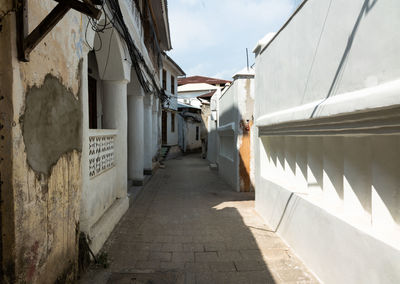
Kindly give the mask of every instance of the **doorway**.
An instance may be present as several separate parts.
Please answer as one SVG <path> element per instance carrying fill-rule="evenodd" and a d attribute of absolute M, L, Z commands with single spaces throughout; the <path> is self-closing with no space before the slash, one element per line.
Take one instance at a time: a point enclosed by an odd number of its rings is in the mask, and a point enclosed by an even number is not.
<path fill-rule="evenodd" d="M 167 112 L 163 111 L 162 112 L 162 143 L 163 145 L 167 144 L 167 126 L 168 128 L 167 121 Z"/>

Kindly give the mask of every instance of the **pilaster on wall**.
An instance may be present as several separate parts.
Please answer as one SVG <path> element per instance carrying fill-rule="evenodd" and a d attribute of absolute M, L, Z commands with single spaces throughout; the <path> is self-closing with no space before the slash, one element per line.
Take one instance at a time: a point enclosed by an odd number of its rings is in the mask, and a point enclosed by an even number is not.
<path fill-rule="evenodd" d="M 343 198 L 345 209 L 351 214 L 356 216 L 365 217 L 371 224 L 371 204 L 372 170 L 372 157 L 371 138 L 365 137 L 344 137 L 343 152 L 344 159 L 343 188 Z"/>
<path fill-rule="evenodd" d="M 130 92 L 128 98 L 128 119 L 129 117 L 128 127 L 128 178 L 132 180 L 134 184 L 142 184 L 144 177 L 143 171 L 144 167 L 144 125 L 143 121 L 144 113 L 144 92 L 140 86 L 141 85 L 134 85 L 129 88 Z"/>
<path fill-rule="evenodd" d="M 330 203 L 339 205 L 344 196 L 343 193 L 343 169 L 344 163 L 343 150 L 343 137 L 323 137 L 323 188 L 325 200 Z"/>
<path fill-rule="evenodd" d="M 152 172 L 152 159 L 153 157 L 152 152 L 153 154 L 152 147 L 152 128 L 153 124 L 152 121 L 153 115 L 152 117 L 153 99 L 153 94 L 147 94 L 144 98 L 144 112 L 143 116 L 144 130 L 144 170 L 145 174 L 151 174 Z"/>
<path fill-rule="evenodd" d="M 152 153 L 153 159 L 156 159 L 157 158 L 158 150 L 158 139 L 159 133 L 158 128 L 159 130 L 158 123 L 158 113 L 160 109 L 159 102 L 159 98 L 155 96 L 154 99 L 152 110 Z"/>
<path fill-rule="evenodd" d="M 104 115 L 104 129 L 118 129 L 118 134 L 115 139 L 115 160 L 117 168 L 117 178 L 116 182 L 118 183 L 118 198 L 125 198 L 127 195 L 127 157 L 126 153 L 128 152 L 127 141 L 127 128 L 128 124 L 127 109 L 127 86 L 128 82 L 124 80 L 125 81 L 102 81 L 103 85 L 103 100 L 104 105 L 103 109 Z"/>
<path fill-rule="evenodd" d="M 383 234 L 388 234 L 394 237 L 396 236 L 393 229 L 395 227 L 400 232 L 400 194 L 399 190 L 400 186 L 400 135 L 395 136 L 371 137 L 372 159 L 371 158 L 372 176 L 372 192 L 371 201 L 372 223 L 373 227 L 381 230 Z"/>
<path fill-rule="evenodd" d="M 365 136 L 318 136 L 314 137 L 290 136 L 263 136 L 259 138 L 259 178 L 267 180 L 277 186 L 304 197 L 308 200 L 336 215 L 367 230 L 372 230 L 378 234 L 385 232 L 397 232 L 396 235 L 400 235 L 400 211 L 398 207 L 400 200 L 398 191 L 400 180 L 398 173 L 400 169 L 400 135 L 367 135 Z"/>
<path fill-rule="evenodd" d="M 323 188 L 323 141 L 322 137 L 307 137 L 307 181 L 310 194 L 317 195 L 321 195 Z"/>

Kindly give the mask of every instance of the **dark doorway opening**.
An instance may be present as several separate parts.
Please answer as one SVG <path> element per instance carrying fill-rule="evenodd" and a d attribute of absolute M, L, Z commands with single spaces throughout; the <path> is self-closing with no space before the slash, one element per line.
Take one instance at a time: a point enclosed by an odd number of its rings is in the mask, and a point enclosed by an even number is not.
<path fill-rule="evenodd" d="M 92 129 L 97 129 L 97 80 L 90 76 L 88 76 L 88 86 L 89 106 L 89 128 Z"/>
<path fill-rule="evenodd" d="M 162 114 L 162 144 L 167 144 L 167 112 L 163 111 Z"/>

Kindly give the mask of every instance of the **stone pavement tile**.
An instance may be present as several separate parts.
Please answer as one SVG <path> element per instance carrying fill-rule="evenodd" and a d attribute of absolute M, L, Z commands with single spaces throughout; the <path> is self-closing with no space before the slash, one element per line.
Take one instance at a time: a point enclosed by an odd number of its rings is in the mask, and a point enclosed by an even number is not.
<path fill-rule="evenodd" d="M 264 241 L 260 241 L 258 242 L 258 246 L 260 249 L 261 250 L 265 249 L 278 248 L 287 248 L 283 241 L 278 238 L 269 238 Z"/>
<path fill-rule="evenodd" d="M 126 262 L 128 266 L 129 265 L 130 265 L 136 261 L 141 260 L 148 260 L 150 252 L 148 251 L 120 251 L 118 254 L 114 252 L 113 254 L 109 254 L 109 258 L 111 266 L 112 265 L 121 265 Z"/>
<path fill-rule="evenodd" d="M 142 250 L 145 251 L 161 251 L 162 245 L 164 244 L 160 243 L 147 243 L 137 242 L 139 243 L 135 243 L 135 250 L 138 251 Z"/>
<path fill-rule="evenodd" d="M 235 266 L 233 262 L 227 262 L 219 261 L 217 262 L 209 262 L 208 264 L 212 272 L 235 272 L 237 271 Z"/>
<path fill-rule="evenodd" d="M 225 245 L 227 250 L 235 250 L 254 249 L 258 249 L 259 247 L 255 241 L 253 240 L 255 239 L 251 239 L 247 241 L 243 241 L 240 239 L 232 239 L 234 240 L 227 241 Z"/>
<path fill-rule="evenodd" d="M 177 262 L 194 262 L 194 253 L 192 252 L 173 252 L 172 255 L 172 261 Z"/>
<path fill-rule="evenodd" d="M 142 270 L 158 270 L 160 267 L 160 261 L 156 260 L 151 260 L 149 261 L 137 261 L 134 266 L 135 269 Z"/>
<path fill-rule="evenodd" d="M 155 260 L 156 261 L 171 261 L 172 253 L 168 252 L 150 252 L 149 256 L 149 260 L 151 261 Z"/>
<path fill-rule="evenodd" d="M 244 260 L 240 261 L 234 261 L 237 271 L 241 272 L 242 271 L 263 271 L 268 270 L 268 268 L 266 264 L 262 261 L 250 260 Z"/>
<path fill-rule="evenodd" d="M 185 271 L 198 273 L 201 272 L 205 272 L 210 271 L 210 269 L 208 263 L 204 262 L 189 262 L 185 263 Z"/>
<path fill-rule="evenodd" d="M 153 242 L 162 243 L 173 243 L 175 238 L 174 236 L 160 235 L 156 235 L 151 238 L 152 243 Z"/>
<path fill-rule="evenodd" d="M 179 243 L 163 243 L 161 248 L 160 251 L 169 252 L 174 252 L 183 251 L 183 245 Z"/>
<path fill-rule="evenodd" d="M 204 245 L 205 251 L 219 251 L 226 250 L 226 246 L 224 242 L 213 242 L 209 243 L 205 243 Z"/>
<path fill-rule="evenodd" d="M 265 261 L 266 260 L 268 262 L 272 260 L 285 259 L 291 258 L 290 257 L 288 254 L 288 248 L 284 249 L 263 249 L 261 252 L 262 255 Z"/>
<path fill-rule="evenodd" d="M 299 269 L 300 267 L 301 269 L 305 269 L 304 265 L 302 264 L 300 260 L 295 257 L 291 257 L 289 254 L 289 257 L 282 258 L 278 259 L 275 259 L 268 261 L 268 264 L 271 269 L 278 270 Z"/>
<path fill-rule="evenodd" d="M 219 261 L 219 259 L 217 253 L 218 252 L 195 252 L 195 261 L 198 262 L 206 262 Z"/>
<path fill-rule="evenodd" d="M 243 260 L 254 260 L 261 261 L 263 260 L 263 256 L 260 250 L 256 249 L 254 251 L 254 249 L 252 250 L 241 250 L 239 251 L 241 255 Z"/>
<path fill-rule="evenodd" d="M 135 266 L 136 262 L 136 260 L 132 260 L 129 256 L 127 257 L 121 255 L 118 257 L 109 259 L 109 269 L 112 271 L 121 271 L 125 270 L 130 269 Z"/>
<path fill-rule="evenodd" d="M 220 261 L 233 261 L 242 260 L 242 257 L 239 251 L 237 250 L 232 250 L 230 251 L 218 251 L 218 256 Z"/>
<path fill-rule="evenodd" d="M 217 175 L 209 170 L 207 162 L 193 155 L 188 155 L 179 160 L 170 160 L 166 162 L 166 168 L 156 172 L 116 227 L 104 246 L 104 250 L 108 253 L 111 264 L 109 269 L 121 273 L 140 273 L 171 272 L 182 275 L 178 283 L 195 283 L 197 277 L 198 283 L 272 283 L 272 279 L 279 283 L 317 283 L 301 262 L 296 258 L 275 233 L 271 232 L 254 210 L 254 194 L 236 193 Z M 247 270 L 265 269 L 261 271 L 249 271 Z"/>
<path fill-rule="evenodd" d="M 180 243 L 184 244 L 185 243 L 192 243 L 193 239 L 193 237 L 191 236 L 180 235 L 178 236 L 173 237 L 172 242 L 175 243 Z"/>
<path fill-rule="evenodd" d="M 204 252 L 204 248 L 203 244 L 195 243 L 184 243 L 183 246 L 183 250 L 185 251 L 200 252 Z"/>
<path fill-rule="evenodd" d="M 233 278 L 231 283 L 242 283 L 261 284 L 274 284 L 279 283 L 279 279 L 272 275 L 267 271 L 252 271 L 250 272 L 237 272 L 235 279 L 234 280 Z"/>
<path fill-rule="evenodd" d="M 160 262 L 160 269 L 163 270 L 168 270 L 166 271 L 172 270 L 176 270 L 183 271 L 185 267 L 185 262 L 178 262 L 173 261 L 169 262 Z"/>
<path fill-rule="evenodd" d="M 231 272 L 206 272 L 204 273 L 196 273 L 196 284 L 207 284 L 230 283 L 234 277 Z M 235 273 L 237 272 L 232 272 Z"/>
<path fill-rule="evenodd" d="M 297 268 L 299 269 L 288 269 L 276 271 L 281 279 L 285 282 L 295 282 L 300 283 L 303 281 L 312 281 L 313 279 L 312 275 L 306 272 L 302 269 Z"/>
<path fill-rule="evenodd" d="M 184 283 L 187 284 L 196 284 L 196 274 L 191 272 L 186 272 L 185 275 L 185 279 Z"/>

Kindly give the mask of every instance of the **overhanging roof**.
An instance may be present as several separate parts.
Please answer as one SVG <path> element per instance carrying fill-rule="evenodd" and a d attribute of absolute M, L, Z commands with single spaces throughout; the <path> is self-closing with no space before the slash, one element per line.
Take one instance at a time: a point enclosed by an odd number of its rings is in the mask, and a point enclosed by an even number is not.
<path fill-rule="evenodd" d="M 150 0 L 150 9 L 153 19 L 159 43 L 161 50 L 166 51 L 171 50 L 172 48 L 170 34 L 169 22 L 168 15 L 168 5 L 167 0 Z"/>

